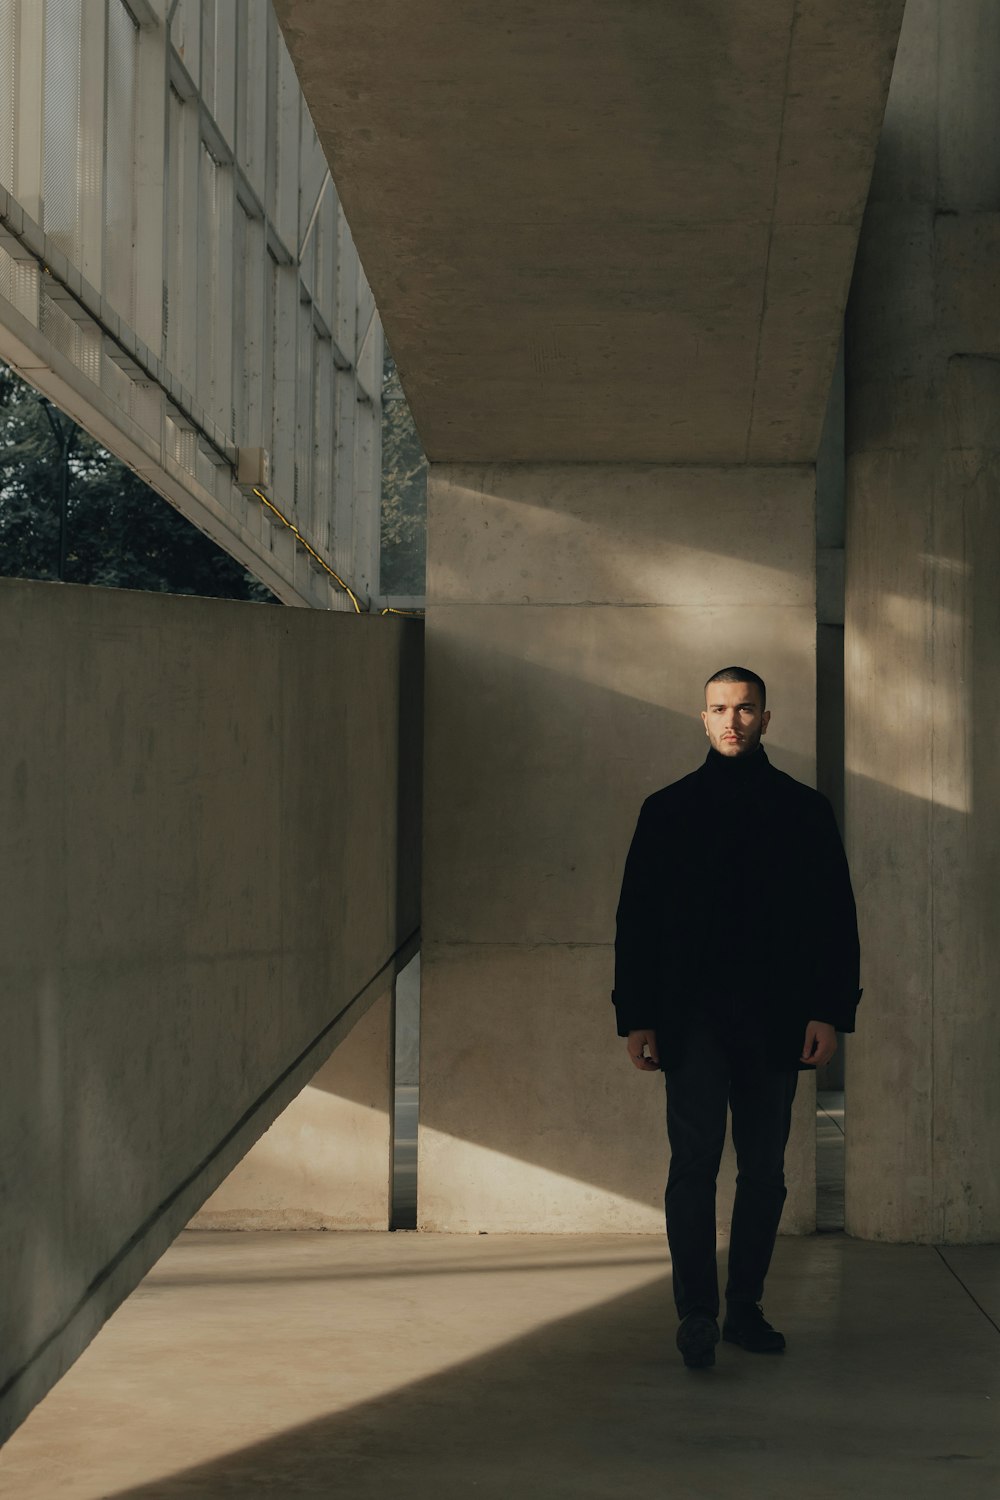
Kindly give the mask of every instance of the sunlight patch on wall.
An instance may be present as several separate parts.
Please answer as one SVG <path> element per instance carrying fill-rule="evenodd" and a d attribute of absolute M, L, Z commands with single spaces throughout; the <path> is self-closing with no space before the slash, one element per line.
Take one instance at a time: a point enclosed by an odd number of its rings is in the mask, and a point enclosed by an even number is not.
<path fill-rule="evenodd" d="M 847 705 L 848 723 L 845 769 L 849 776 L 862 777 L 940 807 L 964 813 L 972 811 L 972 773 L 967 736 L 968 690 L 962 667 L 963 640 L 969 624 L 964 612 L 933 598 L 886 593 L 879 595 L 877 614 L 867 628 L 849 628 L 845 642 L 846 681 L 853 685 Z M 929 558 L 943 577 L 961 577 L 955 565 Z M 964 742 L 960 754 L 953 753 L 956 735 Z M 949 753 L 934 753 L 942 748 L 947 741 Z"/>
<path fill-rule="evenodd" d="M 448 1183 L 445 1202 L 437 1201 L 433 1188 L 422 1188 L 418 1211 L 419 1229 L 457 1233 L 533 1231 L 540 1233 L 614 1233 L 655 1234 L 664 1232 L 662 1202 L 643 1203 L 603 1188 L 422 1125 L 418 1142 L 423 1183 Z M 595 1154 L 603 1153 L 604 1143 L 595 1141 Z"/>
<path fill-rule="evenodd" d="M 192 1222 L 192 1228 L 213 1229 L 386 1229 L 390 1122 L 387 1113 L 326 1092 L 322 1088 L 307 1086 L 209 1199 Z"/>
<path fill-rule="evenodd" d="M 193 1227 L 221 1229 L 355 1229 L 386 1230 L 389 1224 L 391 1143 L 390 1100 L 391 1062 L 389 1054 L 391 1027 L 389 996 L 384 995 L 368 1010 L 305 1087 L 262 1136 L 194 1218 Z"/>
<path fill-rule="evenodd" d="M 649 473 L 637 495 L 634 476 L 608 475 L 607 490 L 596 496 L 593 475 L 545 474 L 538 477 L 539 495 L 524 497 L 481 490 L 432 477 L 429 505 L 430 531 L 428 598 L 435 603 L 603 603 L 687 605 L 814 604 L 812 484 L 797 479 L 799 494 L 774 496 L 767 490 L 734 506 L 729 474 L 711 486 L 704 475 L 685 477 L 681 494 L 672 494 L 667 479 Z M 737 533 L 744 547 L 733 547 Z M 703 545 L 707 533 L 714 545 Z"/>

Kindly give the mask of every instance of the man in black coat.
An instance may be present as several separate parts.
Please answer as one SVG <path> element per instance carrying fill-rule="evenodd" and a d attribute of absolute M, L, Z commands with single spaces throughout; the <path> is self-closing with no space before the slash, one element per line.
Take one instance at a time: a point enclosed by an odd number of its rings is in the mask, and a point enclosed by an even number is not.
<path fill-rule="evenodd" d="M 716 1183 L 730 1106 L 738 1172 L 731 1231 L 723 1338 L 753 1352 L 782 1352 L 786 1340 L 764 1318 L 760 1300 L 786 1195 L 783 1166 L 799 1069 L 826 1064 L 836 1051 L 836 1031 L 852 1032 L 859 991 L 859 947 L 854 900 L 844 851 L 829 801 L 771 765 L 760 742 L 769 722 L 764 681 L 749 669 L 730 666 L 709 678 L 702 717 L 711 748 L 702 767 L 645 800 L 628 854 L 617 915 L 614 1007 L 635 1068 L 665 1073 L 670 1164 L 665 1199 L 680 1352 L 689 1368 L 712 1366 L 719 1337 L 715 1225 Z"/>

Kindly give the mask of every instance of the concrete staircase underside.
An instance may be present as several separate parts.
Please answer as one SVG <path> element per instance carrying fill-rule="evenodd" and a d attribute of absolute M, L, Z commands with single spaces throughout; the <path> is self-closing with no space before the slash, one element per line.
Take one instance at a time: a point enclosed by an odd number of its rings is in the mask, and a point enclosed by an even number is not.
<path fill-rule="evenodd" d="M 905 0 L 708 0 L 696 5 L 643 0 L 368 0 L 275 0 L 276 11 L 369 277 L 425 448 L 433 461 L 632 461 L 711 464 L 809 462 L 815 455 Z"/>

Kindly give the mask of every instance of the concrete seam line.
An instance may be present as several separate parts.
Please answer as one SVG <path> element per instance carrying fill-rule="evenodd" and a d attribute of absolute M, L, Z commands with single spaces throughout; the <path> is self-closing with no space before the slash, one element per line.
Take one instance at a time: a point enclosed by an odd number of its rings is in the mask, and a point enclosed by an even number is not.
<path fill-rule="evenodd" d="M 934 1245 L 933 1249 L 952 1276 L 976 1307 L 996 1331 L 1000 1334 L 1000 1326 L 975 1296 L 956 1270 L 949 1262 L 940 1245 Z"/>
<path fill-rule="evenodd" d="M 69 1328 L 93 1296 L 149 1234 L 156 1224 L 207 1169 L 280 1088 L 283 1082 L 295 1073 L 330 1033 L 351 1015 L 352 1025 L 378 996 L 380 986 L 390 973 L 398 973 L 418 949 L 421 935 L 419 926 L 397 948 L 389 958 L 338 1013 L 252 1103 L 233 1126 L 147 1217 L 91 1281 L 71 1309 L 0 1388 L 0 1400 L 8 1396 L 31 1368 Z"/>
<path fill-rule="evenodd" d="M 476 939 L 436 938 L 426 940 L 424 946 L 427 951 L 434 949 L 456 948 L 460 949 L 481 947 L 490 948 L 541 950 L 564 949 L 609 949 L 614 947 L 613 939 L 600 940 L 552 939 L 532 939 L 520 941 L 512 939 Z"/>

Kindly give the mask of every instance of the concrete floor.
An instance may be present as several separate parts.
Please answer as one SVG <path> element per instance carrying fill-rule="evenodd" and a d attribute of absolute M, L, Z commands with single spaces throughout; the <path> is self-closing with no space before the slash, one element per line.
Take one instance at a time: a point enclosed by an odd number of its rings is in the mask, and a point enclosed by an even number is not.
<path fill-rule="evenodd" d="M 995 1499 L 1000 1492 L 1000 1249 L 875 1246 L 834 1234 L 779 1241 L 767 1309 L 790 1338 L 786 1356 L 760 1359 L 723 1345 L 714 1371 L 686 1372 L 674 1352 L 669 1287 L 660 1241 L 654 1238 L 188 1232 L 178 1241 L 69 1374 L 0 1453 L 0 1493 L 11 1500 L 256 1500 L 260 1497 L 438 1500 L 510 1500 L 765 1497 L 769 1500 Z"/>

